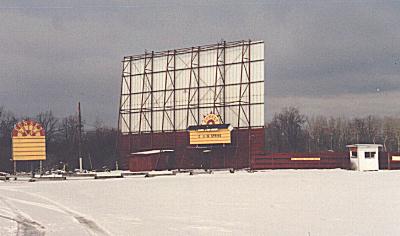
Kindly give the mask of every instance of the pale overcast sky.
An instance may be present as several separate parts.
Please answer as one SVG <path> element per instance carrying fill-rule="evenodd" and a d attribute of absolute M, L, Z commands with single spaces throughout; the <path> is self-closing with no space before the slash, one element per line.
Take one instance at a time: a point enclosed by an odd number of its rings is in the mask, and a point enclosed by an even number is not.
<path fill-rule="evenodd" d="M 245 39 L 265 40 L 265 57 L 266 115 L 268 119 L 285 106 L 296 106 L 307 115 L 349 116 L 384 115 L 400 116 L 400 1 L 98 1 L 50 1 L 0 1 L 0 105 L 18 115 L 33 116 L 40 111 L 52 110 L 59 117 L 75 113 L 78 100 L 82 102 L 83 116 L 88 123 L 93 123 L 95 119 L 100 119 L 110 126 L 116 126 L 117 121 L 121 71 L 121 61 L 124 56 L 144 53 L 145 49 L 154 51 L 216 43 L 222 39 L 229 41 Z"/>

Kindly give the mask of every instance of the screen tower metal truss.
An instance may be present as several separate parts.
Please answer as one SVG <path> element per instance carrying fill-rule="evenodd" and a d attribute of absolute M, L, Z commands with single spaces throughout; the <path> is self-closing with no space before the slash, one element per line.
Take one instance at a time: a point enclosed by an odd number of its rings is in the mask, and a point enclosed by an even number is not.
<path fill-rule="evenodd" d="M 222 42 L 217 44 L 186 48 L 157 52 L 145 52 L 144 54 L 124 57 L 123 65 L 118 125 L 122 135 L 161 132 L 185 131 L 189 125 L 199 125 L 203 116 L 211 112 L 219 115 L 224 123 L 228 123 L 238 129 L 264 126 L 264 41 L 244 41 Z"/>

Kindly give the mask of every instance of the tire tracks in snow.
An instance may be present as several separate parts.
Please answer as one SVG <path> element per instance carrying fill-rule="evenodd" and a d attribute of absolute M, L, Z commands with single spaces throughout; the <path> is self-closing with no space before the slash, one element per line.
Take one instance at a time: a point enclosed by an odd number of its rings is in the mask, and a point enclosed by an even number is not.
<path fill-rule="evenodd" d="M 16 235 L 19 236 L 23 236 L 27 235 L 32 236 L 44 236 L 45 234 L 45 227 L 39 223 L 35 221 L 34 221 L 20 211 L 7 200 L 3 197 L 0 197 L 0 201 L 7 207 L 14 216 L 14 217 L 4 215 L 0 215 L 0 218 L 6 219 L 17 223 L 17 230 Z"/>
<path fill-rule="evenodd" d="M 30 195 L 37 198 L 44 200 L 48 205 L 51 205 L 57 209 L 70 216 L 75 220 L 81 225 L 82 225 L 89 235 L 98 236 L 110 236 L 111 234 L 101 227 L 93 220 L 90 219 L 75 211 L 71 210 L 57 202 L 41 195 L 34 193 L 33 193 L 22 191 L 15 189 L 8 189 L 6 190 L 18 192 Z M 35 234 L 21 234 L 24 235 L 37 235 Z M 40 205 L 35 204 L 39 207 Z M 37 234 L 41 236 L 43 235 Z"/>

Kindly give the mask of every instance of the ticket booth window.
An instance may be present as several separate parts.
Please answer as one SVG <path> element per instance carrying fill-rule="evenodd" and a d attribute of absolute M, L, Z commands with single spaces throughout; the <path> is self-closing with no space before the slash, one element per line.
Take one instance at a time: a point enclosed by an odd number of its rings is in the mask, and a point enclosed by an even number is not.
<path fill-rule="evenodd" d="M 375 153 L 377 152 L 365 152 L 365 158 L 372 158 L 370 159 L 375 158 Z"/>
<path fill-rule="evenodd" d="M 351 154 L 351 158 L 357 158 L 357 152 L 353 152 L 352 150 Z"/>

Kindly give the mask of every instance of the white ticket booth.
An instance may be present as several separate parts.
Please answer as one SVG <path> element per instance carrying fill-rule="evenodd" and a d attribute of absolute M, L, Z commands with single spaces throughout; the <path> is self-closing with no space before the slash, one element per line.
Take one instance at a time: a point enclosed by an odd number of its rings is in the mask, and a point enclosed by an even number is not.
<path fill-rule="evenodd" d="M 350 160 L 351 169 L 361 171 L 366 171 L 379 170 L 379 148 L 383 146 L 379 144 L 355 144 L 345 146 L 349 148 Z"/>

